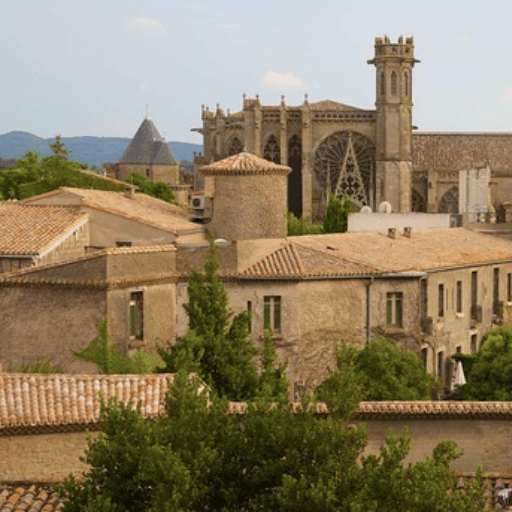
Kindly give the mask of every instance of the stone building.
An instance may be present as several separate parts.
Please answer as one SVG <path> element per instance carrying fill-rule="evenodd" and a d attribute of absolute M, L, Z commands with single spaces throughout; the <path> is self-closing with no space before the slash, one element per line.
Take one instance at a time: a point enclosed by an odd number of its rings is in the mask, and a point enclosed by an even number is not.
<path fill-rule="evenodd" d="M 204 227 L 189 220 L 189 211 L 181 207 L 135 191 L 132 187 L 125 192 L 120 192 L 62 187 L 48 193 L 26 199 L 22 203 L 26 205 L 35 205 L 72 206 L 89 215 L 90 235 L 89 249 L 98 249 L 115 246 L 165 244 L 171 243 L 177 240 L 184 243 L 198 242 L 205 240 Z"/>
<path fill-rule="evenodd" d="M 153 121 L 147 116 L 141 124 L 117 165 L 117 178 L 125 182 L 132 172 L 137 172 L 146 178 L 150 181 L 159 181 L 164 182 L 170 185 L 178 185 L 180 181 L 179 178 L 179 163 L 172 153 L 168 145 L 162 137 Z"/>
<path fill-rule="evenodd" d="M 0 272 L 7 272 L 35 265 L 42 265 L 84 255 L 90 244 L 89 221 L 89 215 L 72 206 L 32 206 L 13 201 L 0 203 Z"/>
<path fill-rule="evenodd" d="M 413 90 L 413 69 L 416 62 L 412 37 L 400 38 L 395 44 L 387 36 L 375 38 L 374 57 L 367 62 L 376 68 L 376 94 L 375 109 L 361 109 L 331 100 L 311 102 L 306 96 L 302 106 L 287 105 L 283 97 L 280 105 L 262 105 L 258 96 L 251 98 L 244 96 L 242 110 L 231 114 L 218 107 L 214 113 L 207 107 L 202 108 L 202 127 L 194 129 L 203 135 L 204 154 L 196 160 L 198 164 L 207 164 L 243 150 L 292 168 L 288 181 L 288 208 L 296 215 L 322 216 L 329 193 L 350 198 L 356 210 L 365 205 L 376 211 L 381 202 L 388 201 L 395 212 L 459 213 L 459 171 L 476 169 L 488 165 L 491 170 L 491 205 L 498 215 L 498 221 L 505 220 L 505 207 L 512 193 L 512 133 L 435 133 L 417 131 L 412 120 Z"/>
<path fill-rule="evenodd" d="M 342 340 L 361 347 L 367 339 L 380 335 L 421 354 L 429 371 L 438 375 L 448 391 L 453 386 L 450 356 L 457 352 L 470 353 L 478 349 L 484 334 L 491 327 L 507 321 L 512 303 L 512 242 L 463 228 L 419 231 L 351 233 L 253 240 L 240 240 L 221 248 L 222 271 L 233 311 L 251 310 L 251 333 L 256 343 L 260 343 L 265 329 L 272 328 L 280 356 L 289 361 L 289 379 L 298 386 L 314 386 L 321 382 L 335 366 L 334 349 Z M 183 335 L 188 327 L 188 320 L 182 306 L 188 300 L 186 279 L 177 284 L 177 335 Z M 201 267 L 197 253 L 185 247 L 178 251 L 178 271 L 185 274 L 188 266 Z"/>
<path fill-rule="evenodd" d="M 0 309 L 3 318 L 0 324 L 0 364 L 7 369 L 46 360 L 67 371 L 78 373 L 96 373 L 96 366 L 77 359 L 72 352 L 86 347 L 89 342 L 98 335 L 96 327 L 101 320 L 108 320 L 110 339 L 124 354 L 136 349 L 155 350 L 156 344 L 164 344 L 174 337 L 176 329 L 175 295 L 176 283 L 176 249 L 172 244 L 146 247 L 124 247 L 107 249 L 69 261 L 24 269 L 0 277 Z"/>

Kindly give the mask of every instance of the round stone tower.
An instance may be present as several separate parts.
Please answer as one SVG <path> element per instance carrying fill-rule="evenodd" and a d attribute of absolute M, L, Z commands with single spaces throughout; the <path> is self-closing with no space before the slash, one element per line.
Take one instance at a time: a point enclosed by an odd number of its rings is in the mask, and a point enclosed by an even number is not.
<path fill-rule="evenodd" d="M 412 37 L 400 37 L 397 43 L 392 42 L 385 36 L 375 38 L 375 57 L 367 62 L 376 66 L 376 188 L 377 204 L 383 201 L 388 201 L 396 212 L 411 212 L 412 166 L 412 73 L 414 64 L 420 62 L 414 58 L 414 46 Z"/>
<path fill-rule="evenodd" d="M 264 238 L 281 238 L 286 236 L 287 186 L 287 177 L 291 170 L 288 166 L 277 164 L 248 153 L 243 152 L 202 167 L 201 172 L 204 176 L 214 177 L 213 213 L 208 227 L 216 236 L 230 240 Z"/>

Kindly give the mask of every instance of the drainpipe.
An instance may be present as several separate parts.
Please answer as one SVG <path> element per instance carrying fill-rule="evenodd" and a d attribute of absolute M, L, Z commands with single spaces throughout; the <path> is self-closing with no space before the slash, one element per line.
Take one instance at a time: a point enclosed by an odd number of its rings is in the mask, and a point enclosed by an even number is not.
<path fill-rule="evenodd" d="M 371 337 L 371 308 L 370 310 L 371 303 L 371 299 L 370 288 L 374 281 L 374 276 L 371 276 L 370 279 L 366 285 L 366 342 L 367 344 Z"/>

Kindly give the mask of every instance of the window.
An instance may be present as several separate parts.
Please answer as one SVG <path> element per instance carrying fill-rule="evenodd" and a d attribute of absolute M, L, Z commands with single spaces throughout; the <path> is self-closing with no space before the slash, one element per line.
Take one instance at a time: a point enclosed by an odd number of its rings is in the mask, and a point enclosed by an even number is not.
<path fill-rule="evenodd" d="M 385 95 L 385 77 L 383 72 L 381 72 L 380 75 L 380 93 L 381 95 Z"/>
<path fill-rule="evenodd" d="M 386 322 L 388 326 L 403 327 L 403 294 L 400 292 L 393 292 L 391 293 L 387 293 L 386 302 Z"/>
<path fill-rule="evenodd" d="M 456 312 L 458 313 L 462 313 L 463 305 L 462 307 L 463 302 L 462 287 L 462 281 L 457 281 L 456 286 Z"/>
<path fill-rule="evenodd" d="M 407 72 L 408 71 L 405 71 L 403 77 L 404 75 L 404 94 L 405 96 L 409 96 L 409 76 Z"/>
<path fill-rule="evenodd" d="M 444 382 L 444 352 L 440 350 L 437 354 L 437 375 L 439 379 L 443 382 Z"/>
<path fill-rule="evenodd" d="M 275 333 L 281 332 L 281 296 L 264 296 L 264 330 L 271 330 Z"/>
<path fill-rule="evenodd" d="M 494 303 L 498 302 L 499 300 L 499 272 L 500 274 L 499 268 L 494 268 L 493 277 L 494 277 L 493 282 L 493 299 Z"/>
<path fill-rule="evenodd" d="M 130 295 L 129 318 L 130 324 L 130 338 L 139 340 L 143 340 L 143 292 L 132 292 Z"/>
<path fill-rule="evenodd" d="M 507 302 L 511 302 L 512 300 L 512 275 L 511 273 L 507 273 Z"/>
<path fill-rule="evenodd" d="M 470 347 L 471 353 L 475 353 L 477 351 L 478 345 L 478 341 L 477 334 L 471 334 L 470 343 Z"/>
<path fill-rule="evenodd" d="M 394 71 L 392 71 L 391 76 L 391 84 L 390 88 L 391 90 L 391 94 L 394 96 L 396 96 L 398 91 L 398 77 L 396 72 Z"/>
<path fill-rule="evenodd" d="M 252 303 L 253 302 L 249 301 L 247 303 L 247 311 L 249 316 L 248 329 L 249 333 L 253 332 L 252 331 Z"/>
<path fill-rule="evenodd" d="M 445 306 L 444 293 L 444 284 L 439 284 L 438 287 L 438 316 L 440 317 L 444 317 Z"/>

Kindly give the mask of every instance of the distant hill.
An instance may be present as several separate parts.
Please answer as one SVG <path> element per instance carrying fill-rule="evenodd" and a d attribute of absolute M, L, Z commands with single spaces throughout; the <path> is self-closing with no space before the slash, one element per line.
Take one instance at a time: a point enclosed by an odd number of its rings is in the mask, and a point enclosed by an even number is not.
<path fill-rule="evenodd" d="M 104 163 L 109 162 L 113 163 L 118 162 L 131 140 L 127 138 L 83 136 L 81 137 L 61 137 L 64 144 L 71 152 L 70 158 L 75 161 L 85 163 L 91 166 L 100 166 Z M 0 135 L 0 159 L 16 159 L 21 157 L 28 151 L 34 151 L 46 156 L 51 154 L 49 146 L 56 139 L 52 138 L 45 139 L 26 132 L 18 131 L 13 131 L 6 134 Z M 170 147 L 178 160 L 184 160 L 193 161 L 193 154 L 202 152 L 202 145 L 182 142 L 169 142 Z"/>

